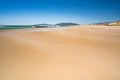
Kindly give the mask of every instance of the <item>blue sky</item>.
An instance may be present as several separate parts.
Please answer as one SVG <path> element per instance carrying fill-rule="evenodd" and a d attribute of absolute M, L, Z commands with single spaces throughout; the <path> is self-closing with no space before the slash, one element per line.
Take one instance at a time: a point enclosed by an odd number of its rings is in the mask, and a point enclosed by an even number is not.
<path fill-rule="evenodd" d="M 0 0 L 0 25 L 20 25 L 20 24 L 24 25 L 29 24 L 33 24 L 48 23 L 53 24 L 61 22 L 74 22 L 82 24 L 87 23 L 94 23 L 99 22 L 112 21 L 120 19 L 120 4 L 119 6 L 120 1 L 118 0 Z"/>

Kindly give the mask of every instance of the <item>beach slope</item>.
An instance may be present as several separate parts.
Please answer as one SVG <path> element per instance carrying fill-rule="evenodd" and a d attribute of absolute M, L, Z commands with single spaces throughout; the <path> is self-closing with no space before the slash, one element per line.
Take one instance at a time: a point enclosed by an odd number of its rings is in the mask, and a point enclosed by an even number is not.
<path fill-rule="evenodd" d="M 120 27 L 116 27 L 96 26 L 79 26 L 77 27 L 73 27 L 57 30 L 58 29 L 50 30 L 31 30 L 24 29 L 22 30 L 6 30 L 0 31 L 0 80 L 120 80 Z"/>

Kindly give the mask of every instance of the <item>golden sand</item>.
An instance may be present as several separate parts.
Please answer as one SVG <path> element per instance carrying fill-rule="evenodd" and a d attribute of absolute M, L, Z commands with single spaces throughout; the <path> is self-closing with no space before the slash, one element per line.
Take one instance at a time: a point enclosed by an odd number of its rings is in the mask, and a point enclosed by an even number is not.
<path fill-rule="evenodd" d="M 18 30 L 0 31 L 0 80 L 120 80 L 120 27 L 108 27 L 110 28 L 103 26 L 87 26 L 83 27 L 82 26 L 78 27 L 71 27 L 67 29 L 61 30 L 45 31 L 41 31 L 35 32 L 24 30 Z"/>

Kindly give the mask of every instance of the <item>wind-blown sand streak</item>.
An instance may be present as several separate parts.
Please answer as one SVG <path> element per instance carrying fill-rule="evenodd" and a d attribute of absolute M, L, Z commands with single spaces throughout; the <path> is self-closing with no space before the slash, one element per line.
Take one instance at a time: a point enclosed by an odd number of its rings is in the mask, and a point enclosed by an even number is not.
<path fill-rule="evenodd" d="M 40 30 L 21 30 L 1 31 L 0 34 L 0 80 L 120 80 L 120 28 L 118 27 L 108 27 L 110 28 L 103 26 L 86 26 L 82 27 L 71 27 L 69 28 L 56 30 L 57 28 L 53 30 L 42 31 Z"/>

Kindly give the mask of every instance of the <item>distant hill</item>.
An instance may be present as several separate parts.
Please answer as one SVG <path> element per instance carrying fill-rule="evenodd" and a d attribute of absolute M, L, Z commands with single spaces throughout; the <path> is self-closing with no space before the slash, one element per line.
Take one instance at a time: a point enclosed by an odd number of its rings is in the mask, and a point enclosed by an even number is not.
<path fill-rule="evenodd" d="M 55 25 L 57 26 L 61 26 L 59 27 L 66 26 L 76 26 L 80 24 L 74 23 L 59 23 L 57 24 Z"/>
<path fill-rule="evenodd" d="M 120 20 L 118 20 L 114 22 L 117 24 L 120 24 Z"/>
<path fill-rule="evenodd" d="M 51 27 L 58 27 L 59 26 L 60 27 L 67 26 L 71 26 L 80 25 L 76 23 L 63 23 L 53 24 L 49 24 L 43 23 L 45 24 L 38 24 L 32 25 L 36 28 L 40 28 Z"/>
<path fill-rule="evenodd" d="M 107 26 L 111 23 L 113 22 L 101 22 L 99 23 L 94 23 L 94 25 L 102 25 Z"/>
<path fill-rule="evenodd" d="M 97 25 L 110 26 L 120 26 L 120 20 L 116 20 L 118 21 L 111 22 L 107 22 L 95 23 L 92 25 Z"/>
<path fill-rule="evenodd" d="M 112 26 L 120 26 L 120 20 L 118 20 L 110 24 Z"/>

